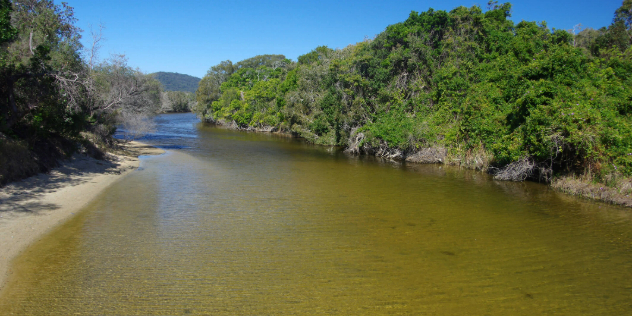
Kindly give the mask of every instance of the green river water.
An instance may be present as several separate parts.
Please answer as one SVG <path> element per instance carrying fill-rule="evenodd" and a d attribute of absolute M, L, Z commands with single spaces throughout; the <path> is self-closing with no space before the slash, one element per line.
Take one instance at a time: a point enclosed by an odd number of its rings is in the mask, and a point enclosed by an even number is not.
<path fill-rule="evenodd" d="M 141 168 L 106 190 L 79 214 L 27 250 L 15 263 L 16 275 L 0 296 L 0 315 L 626 315 L 632 315 L 632 215 L 631 210 L 578 199 L 554 192 L 543 184 L 495 182 L 486 174 L 438 165 L 416 165 L 386 162 L 370 157 L 350 157 L 336 149 L 309 145 L 296 140 L 268 135 L 223 130 L 199 124 L 192 114 L 158 116 L 159 131 L 145 141 L 167 148 L 167 154 L 141 158 Z"/>

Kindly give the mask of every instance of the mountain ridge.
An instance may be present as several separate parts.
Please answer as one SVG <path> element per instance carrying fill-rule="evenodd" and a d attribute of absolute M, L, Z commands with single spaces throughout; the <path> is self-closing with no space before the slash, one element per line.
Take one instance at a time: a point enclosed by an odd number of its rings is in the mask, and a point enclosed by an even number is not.
<path fill-rule="evenodd" d="M 201 78 L 196 77 L 185 74 L 181 74 L 176 72 L 157 72 L 151 74 L 156 79 L 161 82 L 164 87 L 164 91 L 174 91 L 193 92 L 193 93 L 197 90 L 198 84 Z"/>

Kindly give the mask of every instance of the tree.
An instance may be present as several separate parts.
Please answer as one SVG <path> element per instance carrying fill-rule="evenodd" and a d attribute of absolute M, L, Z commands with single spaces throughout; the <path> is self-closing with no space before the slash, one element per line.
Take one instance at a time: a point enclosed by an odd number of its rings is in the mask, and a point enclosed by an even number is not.
<path fill-rule="evenodd" d="M 42 45 L 48 46 L 52 48 L 56 46 L 67 53 L 72 49 L 76 53 L 81 49 L 81 45 L 79 41 L 81 30 L 74 25 L 76 21 L 72 7 L 68 6 L 65 2 L 59 6 L 54 4 L 52 0 L 13 0 L 14 7 L 13 22 L 19 30 L 20 44 L 15 47 L 16 53 L 24 57 L 29 56 L 23 51 L 28 50 L 29 54 L 34 56 L 36 47 Z"/>
<path fill-rule="evenodd" d="M 586 49 L 590 51 L 599 35 L 600 35 L 600 32 L 591 28 L 586 28 L 574 36 L 574 42 L 576 47 L 581 47 Z"/>
<path fill-rule="evenodd" d="M 632 30 L 632 0 L 624 0 L 621 7 L 616 10 L 615 13 L 614 21 L 615 23 L 621 21 L 625 26 L 628 31 Z"/>
<path fill-rule="evenodd" d="M 73 25 L 75 21 L 72 8 L 64 4 L 57 6 L 51 1 L 26 0 L 13 2 L 14 11 L 11 17 L 12 28 L 16 29 L 15 36 L 11 36 L 12 31 L 6 32 L 7 2 L 2 2 L 3 22 L 5 26 L 2 38 L 13 38 L 10 42 L 6 41 L 2 48 L 3 62 L 0 76 L 2 100 L 0 106 L 3 116 L 0 126 L 0 131 L 4 132 L 18 125 L 30 126 L 42 132 L 49 131 L 64 133 L 75 133 L 81 129 L 82 123 L 81 109 L 85 104 L 83 96 L 78 92 L 83 89 L 81 83 L 83 65 L 79 52 L 81 48 L 79 30 Z"/>
<path fill-rule="evenodd" d="M 601 35 L 597 38 L 592 46 L 591 50 L 594 55 L 607 57 L 611 54 L 610 49 L 614 48 L 622 52 L 626 51 L 632 44 L 632 0 L 624 0 L 621 7 L 616 10 L 614 14 L 613 23 L 606 28 L 601 28 L 599 31 Z"/>
<path fill-rule="evenodd" d="M 326 57 L 333 52 L 333 50 L 326 46 L 319 46 L 313 50 L 309 53 L 302 55 L 298 57 L 298 63 L 301 64 L 308 64 L 316 62 Z"/>
<path fill-rule="evenodd" d="M 102 44 L 100 44 L 104 41 L 103 32 L 104 26 L 99 24 L 98 31 L 93 30 L 90 26 L 90 35 L 92 39 L 91 47 L 87 52 L 89 56 L 87 63 L 90 72 L 94 67 L 98 59 L 98 54 Z"/>
<path fill-rule="evenodd" d="M 162 91 L 161 84 L 150 75 L 145 74 L 139 70 L 131 68 L 127 64 L 127 58 L 123 55 L 115 54 L 108 60 L 100 64 L 95 70 L 93 74 L 94 86 L 96 97 L 95 103 L 92 109 L 92 114 L 113 112 L 128 113 L 147 114 L 156 113 L 160 106 L 160 94 Z"/>
<path fill-rule="evenodd" d="M 195 97 L 193 93 L 180 91 L 164 91 L 161 98 L 162 102 L 161 112 L 190 112 L 195 106 Z"/>
<path fill-rule="evenodd" d="M 156 126 L 155 122 L 151 119 L 149 115 L 144 114 L 124 113 L 118 116 L 118 121 L 123 129 L 124 139 L 128 141 L 137 139 L 146 135 L 152 133 L 156 131 Z"/>
<path fill-rule="evenodd" d="M 207 72 L 200 82 L 196 93 L 197 107 L 196 111 L 200 116 L 205 117 L 209 114 L 208 109 L 212 103 L 220 98 L 221 94 L 221 86 L 233 73 L 236 69 L 232 62 L 230 60 L 226 60 L 217 65 L 211 67 Z"/>
<path fill-rule="evenodd" d="M 32 161 L 20 161 L 19 164 L 33 164 L 43 171 L 53 167 L 58 159 L 78 148 L 76 142 L 86 137 L 82 132 L 94 132 L 105 144 L 110 143 L 117 123 L 122 123 L 138 132 L 150 130 L 149 118 L 160 108 L 161 84 L 150 76 L 128 66 L 124 55 L 116 55 L 104 62 L 98 64 L 97 55 L 102 36 L 101 28 L 92 34 L 92 46 L 88 54 L 89 62 L 82 60 L 82 46 L 80 42 L 80 29 L 76 27 L 73 9 L 65 3 L 56 6 L 52 0 L 0 0 L 0 145 L 12 147 L 11 142 L 23 144 L 17 147 L 23 148 Z M 13 179 L 32 174 L 33 170 L 9 176 Z M 5 174 L 0 174 L 0 179 L 4 179 Z"/>
<path fill-rule="evenodd" d="M 235 71 L 242 68 L 249 68 L 256 69 L 262 66 L 271 67 L 276 63 L 284 61 L 286 59 L 284 55 L 273 55 L 267 54 L 269 55 L 259 55 L 241 61 L 235 64 L 234 68 Z"/>
<path fill-rule="evenodd" d="M 11 25 L 11 16 L 12 8 L 11 4 L 9 0 L 0 0 L 0 47 L 4 46 L 5 44 L 13 40 L 17 34 L 17 29 Z"/>

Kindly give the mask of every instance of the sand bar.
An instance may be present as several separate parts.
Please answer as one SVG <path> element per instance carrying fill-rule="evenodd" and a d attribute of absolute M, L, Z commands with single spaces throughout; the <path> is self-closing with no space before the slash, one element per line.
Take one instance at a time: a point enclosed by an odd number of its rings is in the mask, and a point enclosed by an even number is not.
<path fill-rule="evenodd" d="M 106 160 L 97 160 L 81 154 L 76 154 L 69 160 L 64 162 L 48 174 L 41 174 L 19 181 L 10 184 L 0 189 L 0 290 L 4 286 L 11 273 L 11 262 L 31 244 L 40 239 L 55 227 L 63 223 L 83 208 L 106 188 L 115 182 L 121 179 L 139 166 L 138 155 L 152 155 L 164 153 L 163 150 L 138 142 L 130 142 L 124 145 L 124 154 L 108 154 Z"/>

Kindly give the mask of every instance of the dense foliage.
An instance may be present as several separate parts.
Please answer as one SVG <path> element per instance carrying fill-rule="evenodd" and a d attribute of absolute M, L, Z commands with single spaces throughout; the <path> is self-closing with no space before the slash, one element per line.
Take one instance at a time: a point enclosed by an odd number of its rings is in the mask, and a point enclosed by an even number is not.
<path fill-rule="evenodd" d="M 163 86 L 165 91 L 176 91 L 189 92 L 194 93 L 198 86 L 198 84 L 201 79 L 196 77 L 184 74 L 175 73 L 171 72 L 157 72 L 152 74 Z"/>
<path fill-rule="evenodd" d="M 83 58 L 85 52 L 80 42 L 80 31 L 76 26 L 72 8 L 63 3 L 56 6 L 52 0 L 0 0 L 0 163 L 0 184 L 41 171 L 45 171 L 56 164 L 57 159 L 77 149 L 78 143 L 94 152 L 85 132 L 90 132 L 91 137 L 101 141 L 108 141 L 122 119 L 148 115 L 157 111 L 160 105 L 161 86 L 158 81 L 128 66 L 124 56 L 117 55 L 99 64 L 94 63 L 94 55 L 100 36 L 96 36 L 88 64 Z"/>
<path fill-rule="evenodd" d="M 632 33 L 631 28 L 632 0 L 625 0 L 621 9 L 617 11 L 612 25 L 595 33 L 574 35 L 564 30 L 549 30 L 545 23 L 523 22 L 516 24 L 509 20 L 511 5 L 492 2 L 486 13 L 478 7 L 458 7 L 449 12 L 430 10 L 422 13 L 412 12 L 406 21 L 388 27 L 373 39 L 336 50 L 321 46 L 292 62 L 279 55 L 264 55 L 234 64 L 228 60 L 212 67 L 200 82 L 197 92 L 198 114 L 207 121 L 248 129 L 290 132 L 317 144 L 346 146 L 348 151 L 404 159 L 429 149 L 443 154 L 439 161 L 492 170 L 509 167 L 528 176 L 549 180 L 555 173 L 590 172 L 598 176 L 618 174 L 632 176 Z M 516 168 L 520 162 L 527 168 Z"/>

